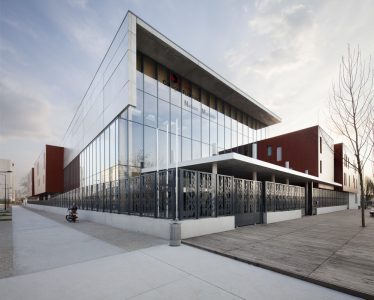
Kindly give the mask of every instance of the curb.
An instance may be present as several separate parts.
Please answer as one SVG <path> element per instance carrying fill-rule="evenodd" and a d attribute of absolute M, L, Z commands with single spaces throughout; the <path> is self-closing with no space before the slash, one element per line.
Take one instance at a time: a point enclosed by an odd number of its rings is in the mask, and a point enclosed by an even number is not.
<path fill-rule="evenodd" d="M 374 295 L 352 289 L 323 281 L 306 276 L 298 274 L 275 267 L 274 267 L 261 263 L 244 259 L 228 254 L 224 253 L 214 250 L 205 248 L 201 246 L 191 243 L 182 240 L 182 244 L 197 248 L 202 250 L 226 257 L 232 259 L 248 264 L 265 269 L 285 275 L 291 277 L 305 281 L 314 284 L 318 285 L 344 293 L 357 297 L 365 299 L 374 299 Z"/>

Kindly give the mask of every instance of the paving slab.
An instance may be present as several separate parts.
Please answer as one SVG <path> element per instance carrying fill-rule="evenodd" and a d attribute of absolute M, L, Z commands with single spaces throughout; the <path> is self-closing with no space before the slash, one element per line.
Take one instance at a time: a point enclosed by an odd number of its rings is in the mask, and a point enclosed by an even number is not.
<path fill-rule="evenodd" d="M 301 219 L 281 222 L 272 224 L 241 227 L 231 231 L 186 239 L 183 243 L 245 262 L 326 286 L 367 298 L 374 298 L 374 219 L 369 217 L 368 211 L 366 219 L 367 227 L 361 228 L 360 211 L 356 210 L 347 210 L 317 216 L 305 217 Z"/>
<path fill-rule="evenodd" d="M 14 239 L 13 248 L 8 246 L 8 252 L 14 252 L 13 263 L 17 265 L 23 262 L 24 267 L 6 278 L 0 279 L 0 300 L 12 300 L 35 299 L 41 300 L 78 299 L 213 299 L 328 299 L 335 300 L 355 299 L 355 297 L 300 280 L 188 246 L 170 247 L 165 241 L 156 239 L 144 236 L 120 230 L 99 224 L 87 223 L 68 224 L 61 221 L 61 217 L 53 214 L 38 214 L 23 208 L 15 208 L 14 213 L 13 225 L 10 231 Z M 0 234 L 0 241 L 11 244 L 11 240 L 3 238 Z M 62 245 L 75 244 L 70 248 Z M 128 245 L 135 241 L 135 246 Z M 24 252 L 19 248 L 25 247 Z"/>

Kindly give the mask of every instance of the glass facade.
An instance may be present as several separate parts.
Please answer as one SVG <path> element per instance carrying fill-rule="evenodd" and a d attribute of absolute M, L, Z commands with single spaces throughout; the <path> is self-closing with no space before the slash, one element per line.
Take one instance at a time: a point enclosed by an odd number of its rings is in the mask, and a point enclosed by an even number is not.
<path fill-rule="evenodd" d="M 136 107 L 129 106 L 79 154 L 79 184 L 70 184 L 69 187 L 85 187 L 133 176 L 139 175 L 141 168 L 156 167 L 158 162 L 159 169 L 166 168 L 167 163 L 172 164 L 177 161 L 185 161 L 202 158 L 229 152 L 235 152 L 247 155 L 251 152 L 248 144 L 256 141 L 257 136 L 265 137 L 264 125 L 217 97 L 142 54 L 137 53 L 137 80 Z M 69 165 L 65 173 L 72 172 Z M 176 148 L 176 140 L 178 136 L 178 148 Z M 74 171 L 78 170 L 75 162 Z"/>

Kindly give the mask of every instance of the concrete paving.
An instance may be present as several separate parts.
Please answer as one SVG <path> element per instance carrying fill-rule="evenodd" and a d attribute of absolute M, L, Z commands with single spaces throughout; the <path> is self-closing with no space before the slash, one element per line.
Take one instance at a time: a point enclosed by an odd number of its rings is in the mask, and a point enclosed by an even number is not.
<path fill-rule="evenodd" d="M 169 247 L 165 241 L 146 236 L 134 238 L 134 234 L 103 225 L 84 222 L 73 224 L 63 223 L 60 216 L 38 213 L 22 208 L 14 208 L 12 229 L 12 240 L 0 238 L 1 243 L 14 243 L 6 249 L 13 252 L 13 270 L 11 276 L 7 275 L 0 279 L 0 298 L 5 300 L 10 299 L 65 299 L 69 298 L 82 299 L 261 299 L 354 299 L 354 297 L 277 273 L 184 245 L 177 247 Z M 0 232 L 4 229 L 0 223 Z"/>
<path fill-rule="evenodd" d="M 374 297 L 374 219 L 367 216 L 367 228 L 360 227 L 360 212 L 356 210 L 347 210 L 338 212 L 295 220 L 282 222 L 266 225 L 249 226 L 238 228 L 232 231 L 192 238 L 182 241 L 186 244 L 190 245 L 245 262 L 326 286 L 365 297 Z"/>

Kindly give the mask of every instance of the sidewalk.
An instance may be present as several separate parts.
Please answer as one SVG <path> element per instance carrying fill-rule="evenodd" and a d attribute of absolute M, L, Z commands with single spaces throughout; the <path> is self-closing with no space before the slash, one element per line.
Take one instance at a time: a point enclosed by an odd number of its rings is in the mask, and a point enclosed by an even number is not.
<path fill-rule="evenodd" d="M 47 217 L 23 208 L 13 208 L 13 240 L 14 264 L 13 277 L 0 279 L 0 299 L 65 299 L 69 298 L 80 299 L 250 299 L 354 299 L 354 297 L 279 274 L 184 245 L 180 247 L 169 247 L 165 241 L 143 236 L 135 241 L 131 240 L 134 234 L 106 226 L 87 222 L 72 224 L 56 222 L 53 218 L 62 218 L 51 214 Z"/>
<path fill-rule="evenodd" d="M 251 264 L 284 274 L 363 297 L 374 297 L 374 219 L 369 217 L 367 211 L 366 223 L 367 227 L 361 228 L 360 210 L 346 210 L 327 214 L 309 217 L 266 225 L 248 226 L 225 232 L 187 239 L 183 243 L 203 249 Z"/>

